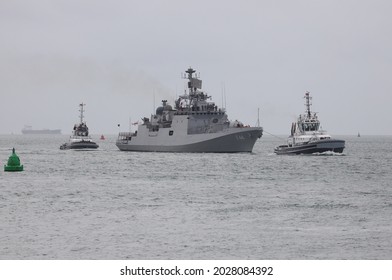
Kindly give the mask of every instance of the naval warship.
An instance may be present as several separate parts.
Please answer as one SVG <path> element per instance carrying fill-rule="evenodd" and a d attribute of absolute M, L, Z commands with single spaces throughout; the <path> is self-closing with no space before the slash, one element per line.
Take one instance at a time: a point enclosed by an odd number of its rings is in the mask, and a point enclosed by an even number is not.
<path fill-rule="evenodd" d="M 195 69 L 189 68 L 186 72 L 184 78 L 188 80 L 187 84 L 188 88 L 175 102 L 174 108 L 168 104 L 167 100 L 162 100 L 162 105 L 157 108 L 155 114 L 152 114 L 150 118 L 144 117 L 142 123 L 138 125 L 138 129 L 134 132 L 120 132 L 115 145 L 122 151 L 167 152 L 224 153 L 251 152 L 257 139 L 261 137 L 263 133 L 263 128 L 259 126 L 255 127 L 245 126 L 241 121 L 229 121 L 225 108 L 220 108 L 211 101 L 211 96 L 201 90 L 202 86 L 202 80 L 195 73 Z"/>

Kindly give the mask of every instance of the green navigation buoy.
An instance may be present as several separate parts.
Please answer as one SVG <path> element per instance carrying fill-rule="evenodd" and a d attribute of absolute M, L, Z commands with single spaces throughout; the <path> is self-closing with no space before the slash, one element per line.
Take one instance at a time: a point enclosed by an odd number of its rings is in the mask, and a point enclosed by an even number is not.
<path fill-rule="evenodd" d="M 15 148 L 13 148 L 12 153 L 13 154 L 9 157 L 7 165 L 4 165 L 4 171 L 14 172 L 17 171 L 23 171 L 23 165 L 20 164 L 20 160 L 18 156 L 17 156 L 15 152 Z"/>

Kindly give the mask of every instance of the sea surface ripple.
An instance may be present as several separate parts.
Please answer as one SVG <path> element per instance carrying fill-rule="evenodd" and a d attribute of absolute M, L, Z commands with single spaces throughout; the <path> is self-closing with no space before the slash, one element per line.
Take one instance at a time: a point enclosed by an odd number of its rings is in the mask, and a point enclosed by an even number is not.
<path fill-rule="evenodd" d="M 346 140 L 346 149 L 343 155 L 330 153 L 307 156 L 278 156 L 273 153 L 274 146 L 282 144 L 282 140 L 264 135 L 256 144 L 252 154 L 231 154 L 145 153 L 119 151 L 115 145 L 116 136 L 110 136 L 104 141 L 97 140 L 100 148 L 94 151 L 59 150 L 59 146 L 67 140 L 67 136 L 0 135 L 0 161 L 5 164 L 14 146 L 26 171 L 16 173 L 0 171 L 0 259 L 392 259 L 392 150 L 392 136 L 339 137 Z"/>

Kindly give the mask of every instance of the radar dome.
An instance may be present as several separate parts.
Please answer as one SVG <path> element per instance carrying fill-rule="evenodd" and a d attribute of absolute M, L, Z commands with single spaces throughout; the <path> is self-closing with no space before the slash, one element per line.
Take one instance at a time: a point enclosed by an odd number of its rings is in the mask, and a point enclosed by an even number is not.
<path fill-rule="evenodd" d="M 156 115 L 162 115 L 164 110 L 164 107 L 161 106 L 157 108 L 156 111 Z"/>

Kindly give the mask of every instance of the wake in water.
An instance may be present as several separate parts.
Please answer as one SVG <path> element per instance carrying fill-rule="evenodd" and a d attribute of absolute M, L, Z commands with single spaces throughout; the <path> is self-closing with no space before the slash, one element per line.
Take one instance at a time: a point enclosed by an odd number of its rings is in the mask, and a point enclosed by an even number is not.
<path fill-rule="evenodd" d="M 311 155 L 322 156 L 343 156 L 347 155 L 343 153 L 339 153 L 331 151 L 326 151 L 321 153 L 317 152 L 318 153 L 314 153 Z"/>
<path fill-rule="evenodd" d="M 318 152 L 310 154 L 288 154 L 285 156 L 346 156 L 346 154 L 344 153 L 339 153 L 331 151 L 327 151 L 323 152 Z M 281 156 L 274 153 L 268 153 L 267 156 Z"/>

